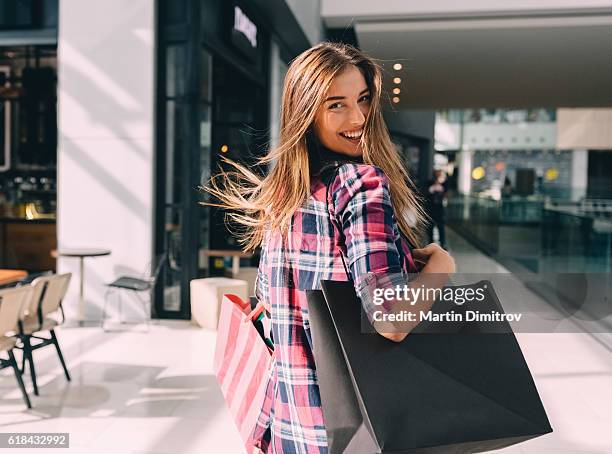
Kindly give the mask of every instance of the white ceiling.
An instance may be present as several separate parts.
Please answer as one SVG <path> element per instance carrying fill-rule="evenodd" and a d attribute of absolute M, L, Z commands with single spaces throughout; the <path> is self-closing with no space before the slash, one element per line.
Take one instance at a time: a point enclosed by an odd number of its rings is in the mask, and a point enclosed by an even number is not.
<path fill-rule="evenodd" d="M 315 0 L 320 2 L 321 15 L 328 27 L 344 27 L 352 21 L 374 20 L 423 19 L 471 17 L 532 16 L 538 15 L 601 14 L 609 13 L 612 8 L 612 0 L 465 0 L 459 1 L 453 0 L 380 0 Z"/>
<path fill-rule="evenodd" d="M 397 75 L 402 78 L 399 108 L 494 107 L 595 107 L 612 106 L 612 11 L 599 10 L 588 14 L 573 12 L 528 15 L 515 13 L 500 15 L 484 14 L 468 17 L 463 13 L 445 17 L 438 12 L 437 17 L 396 17 L 372 15 L 372 11 L 351 18 L 361 48 L 377 59 L 385 69 L 385 87 L 389 92 L 392 87 L 391 78 Z M 338 16 L 323 17 L 329 25 L 345 22 L 350 9 L 347 4 L 343 19 Z M 404 65 L 399 73 L 391 68 L 397 61 Z M 325 13 L 328 2 L 324 2 L 322 12 Z"/>

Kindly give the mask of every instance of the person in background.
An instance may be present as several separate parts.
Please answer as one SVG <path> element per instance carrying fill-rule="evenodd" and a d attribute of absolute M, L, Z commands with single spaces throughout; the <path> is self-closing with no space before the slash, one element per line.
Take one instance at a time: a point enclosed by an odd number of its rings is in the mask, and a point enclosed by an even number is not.
<path fill-rule="evenodd" d="M 438 229 L 440 246 L 446 250 L 445 219 L 445 206 L 444 206 L 447 190 L 446 174 L 441 170 L 435 170 L 433 179 L 428 184 L 426 196 L 428 210 L 428 214 L 431 219 L 428 227 L 429 241 L 433 243 L 433 234 L 434 224 Z"/>
<path fill-rule="evenodd" d="M 501 193 L 502 197 L 506 198 L 511 196 L 512 194 L 512 185 L 511 181 L 509 177 L 505 177 L 504 184 L 502 188 Z"/>

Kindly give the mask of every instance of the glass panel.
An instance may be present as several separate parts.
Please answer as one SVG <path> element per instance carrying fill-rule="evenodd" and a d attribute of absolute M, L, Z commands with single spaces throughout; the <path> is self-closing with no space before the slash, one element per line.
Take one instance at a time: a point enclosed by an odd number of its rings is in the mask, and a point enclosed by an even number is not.
<path fill-rule="evenodd" d="M 202 48 L 200 55 L 200 100 L 205 101 L 212 102 L 212 57 L 210 53 L 206 50 Z"/>
<path fill-rule="evenodd" d="M 255 123 L 255 118 L 254 112 L 257 106 L 256 99 L 257 91 L 257 87 L 231 66 L 218 63 L 214 65 L 214 82 L 215 96 L 217 100 L 215 118 L 221 122 L 226 123 Z"/>
<path fill-rule="evenodd" d="M 180 208 L 172 207 L 166 207 L 165 226 L 165 237 L 166 249 L 168 252 L 168 266 L 164 268 L 164 291 L 163 306 L 164 310 L 176 311 L 180 311 L 181 295 L 181 233 L 180 235 L 182 221 Z"/>
<path fill-rule="evenodd" d="M 211 175 L 211 109 L 210 105 L 204 104 L 200 106 L 200 179 L 199 184 L 204 185 L 208 183 Z M 198 209 L 200 214 L 199 229 L 200 238 L 199 243 L 200 252 L 210 248 L 209 233 L 210 235 L 210 207 L 200 205 Z M 200 253 L 199 260 L 199 269 L 205 269 L 208 267 L 208 260 Z M 208 199 L 206 193 L 202 192 L 199 197 L 202 202 Z"/>
<path fill-rule="evenodd" d="M 8 117 L 10 109 L 10 102 L 6 101 L 4 102 L 0 102 L 0 171 L 7 170 L 10 166 L 10 135 L 9 137 L 7 126 L 10 126 L 10 120 Z"/>
<path fill-rule="evenodd" d="M 183 118 L 184 118 L 182 104 L 175 101 L 166 101 L 166 158 L 165 167 L 166 175 L 165 179 L 166 181 L 165 202 L 168 204 L 176 204 L 181 202 L 181 182 L 182 178 L 181 169 L 181 160 L 185 137 L 184 135 Z"/>
<path fill-rule="evenodd" d="M 186 66 L 185 55 L 185 47 L 182 45 L 169 45 L 166 49 L 166 95 L 169 97 L 176 97 L 183 96 L 185 93 Z"/>
<path fill-rule="evenodd" d="M 255 121 L 254 114 L 254 106 L 252 103 L 252 94 L 246 93 L 237 87 L 236 86 L 233 92 L 233 96 L 229 98 L 225 98 L 223 103 L 217 104 L 218 108 L 217 116 L 225 121 L 229 123 L 252 123 Z"/>
<path fill-rule="evenodd" d="M 253 153 L 256 138 L 253 133 L 249 133 L 248 126 L 236 127 L 231 127 L 221 124 L 215 124 L 215 148 L 211 153 L 212 169 L 216 172 L 219 167 L 229 170 L 232 168 L 221 162 L 221 157 L 226 157 L 232 160 L 251 166 L 252 170 L 259 171 L 255 166 L 256 162 L 256 157 Z M 225 219 L 225 211 L 218 209 L 212 209 L 210 212 L 211 219 L 210 226 L 210 247 L 213 249 L 238 249 L 239 245 L 236 239 L 228 232 L 228 226 L 230 231 L 239 231 L 239 226 L 233 225 Z"/>
<path fill-rule="evenodd" d="M 211 111 L 211 107 L 204 103 L 200 108 L 199 135 L 199 149 L 200 161 L 199 184 L 203 185 L 207 183 L 210 177 L 211 165 L 211 136 L 212 132 Z"/>
<path fill-rule="evenodd" d="M 515 196 L 494 200 L 488 197 L 471 195 L 462 196 L 457 195 L 450 198 L 447 210 L 448 222 L 464 236 L 478 244 L 489 252 L 496 254 L 496 259 L 506 263 L 514 262 L 534 273 L 611 273 L 612 267 L 612 204 L 605 200 L 584 199 L 578 202 L 562 199 L 550 200 Z"/>

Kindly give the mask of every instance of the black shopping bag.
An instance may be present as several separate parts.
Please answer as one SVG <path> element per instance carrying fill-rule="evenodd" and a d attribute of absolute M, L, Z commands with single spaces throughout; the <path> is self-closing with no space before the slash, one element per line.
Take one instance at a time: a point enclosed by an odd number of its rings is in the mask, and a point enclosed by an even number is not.
<path fill-rule="evenodd" d="M 428 333 L 428 324 L 422 324 L 401 343 L 394 343 L 377 334 L 363 334 L 361 328 L 361 305 L 351 281 L 322 281 L 322 291 L 308 291 L 309 315 L 318 380 L 328 438 L 330 453 L 369 454 L 380 453 L 469 453 L 498 449 L 548 433 L 552 430 L 529 370 L 516 339 L 508 325 L 503 332 L 492 334 L 474 322 L 454 324 L 445 332 Z M 491 284 L 487 283 L 486 303 L 500 311 L 501 306 Z"/>

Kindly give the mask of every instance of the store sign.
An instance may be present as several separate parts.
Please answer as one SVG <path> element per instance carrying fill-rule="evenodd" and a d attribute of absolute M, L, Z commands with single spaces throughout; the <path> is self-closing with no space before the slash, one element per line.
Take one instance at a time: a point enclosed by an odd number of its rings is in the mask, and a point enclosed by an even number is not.
<path fill-rule="evenodd" d="M 238 6 L 234 6 L 234 30 L 244 35 L 252 47 L 255 48 L 257 47 L 257 28 L 255 24 L 244 13 Z"/>

